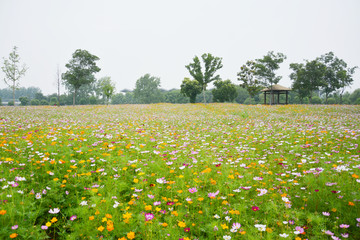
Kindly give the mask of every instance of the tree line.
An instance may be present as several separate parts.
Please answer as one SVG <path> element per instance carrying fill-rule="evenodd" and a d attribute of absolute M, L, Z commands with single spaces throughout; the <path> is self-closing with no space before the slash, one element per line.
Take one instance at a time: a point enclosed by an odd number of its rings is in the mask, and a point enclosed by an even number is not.
<path fill-rule="evenodd" d="M 124 89 L 115 94 L 115 83 L 108 76 L 97 79 L 93 75 L 101 70 L 96 64 L 99 58 L 85 50 L 78 49 L 73 53 L 72 57 L 66 65 L 67 71 L 61 74 L 57 71 L 57 85 L 64 84 L 68 93 L 60 93 L 44 96 L 39 88 L 19 88 L 19 81 L 28 68 L 24 65 L 20 66 L 20 59 L 15 46 L 8 59 L 4 59 L 2 69 L 5 74 L 5 82 L 9 88 L 0 90 L 0 104 L 2 98 L 8 101 L 8 105 L 14 105 L 16 97 L 22 105 L 38 105 L 113 104 L 144 104 L 165 102 L 169 103 L 224 102 L 235 102 L 245 104 L 255 104 L 264 102 L 260 90 L 264 88 L 272 89 L 273 85 L 277 84 L 282 78 L 275 73 L 286 58 L 285 54 L 270 51 L 262 58 L 248 61 L 240 67 L 237 77 L 239 84 L 233 84 L 230 79 L 224 80 L 216 72 L 223 67 L 222 58 L 216 57 L 209 53 L 203 54 L 200 58 L 196 56 L 185 66 L 193 80 L 187 77 L 181 82 L 180 89 L 165 90 L 160 88 L 161 84 L 160 78 L 146 74 L 138 79 L 132 91 Z M 360 104 L 360 88 L 351 93 L 346 92 L 345 88 L 351 86 L 354 80 L 353 75 L 357 67 L 348 67 L 345 61 L 336 57 L 333 52 L 329 52 L 311 61 L 307 60 L 303 63 L 290 63 L 292 87 L 289 97 L 289 104 L 318 104 L 322 103 L 329 104 Z M 214 88 L 209 90 L 207 88 L 209 83 L 213 83 Z"/>

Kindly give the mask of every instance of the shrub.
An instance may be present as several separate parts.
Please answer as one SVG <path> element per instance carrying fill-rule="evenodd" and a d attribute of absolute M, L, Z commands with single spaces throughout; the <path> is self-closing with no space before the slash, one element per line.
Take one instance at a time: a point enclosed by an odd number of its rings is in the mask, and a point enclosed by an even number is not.
<path fill-rule="evenodd" d="M 28 105 L 28 104 L 30 101 L 28 97 L 24 96 L 25 97 L 21 97 L 19 98 L 20 104 L 21 106 L 25 106 Z"/>
<path fill-rule="evenodd" d="M 44 99 L 43 98 L 40 102 L 40 105 L 49 105 L 48 101 Z"/>
<path fill-rule="evenodd" d="M 321 104 L 322 102 L 320 98 L 316 96 L 314 96 L 313 98 L 312 96 L 312 100 L 311 103 L 314 104 Z"/>
<path fill-rule="evenodd" d="M 14 104 L 15 106 L 14 101 L 13 102 L 12 100 L 8 102 L 8 106 L 14 106 Z"/>
<path fill-rule="evenodd" d="M 33 99 L 30 101 L 30 105 L 35 106 L 36 106 L 40 105 L 40 101 L 37 99 Z"/>

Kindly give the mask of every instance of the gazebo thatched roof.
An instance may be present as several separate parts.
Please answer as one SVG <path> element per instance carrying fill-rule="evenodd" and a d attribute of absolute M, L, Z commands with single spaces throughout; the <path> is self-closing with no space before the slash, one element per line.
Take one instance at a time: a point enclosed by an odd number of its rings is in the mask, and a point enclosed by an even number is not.
<path fill-rule="evenodd" d="M 291 91 L 291 89 L 280 85 L 278 84 L 273 85 L 271 88 L 265 88 L 262 90 L 260 91 L 264 92 L 267 92 L 272 90 L 273 91 Z"/>

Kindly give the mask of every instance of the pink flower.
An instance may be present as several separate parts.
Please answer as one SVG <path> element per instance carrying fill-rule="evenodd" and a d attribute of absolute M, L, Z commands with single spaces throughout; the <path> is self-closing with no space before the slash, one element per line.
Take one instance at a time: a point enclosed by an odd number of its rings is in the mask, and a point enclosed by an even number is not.
<path fill-rule="evenodd" d="M 304 229 L 302 227 L 298 226 L 294 228 L 296 229 L 295 230 L 299 232 L 299 233 L 303 233 L 304 231 Z"/>
<path fill-rule="evenodd" d="M 190 188 L 187 190 L 191 193 L 194 193 L 198 191 L 196 188 Z"/>
<path fill-rule="evenodd" d="M 154 218 L 154 214 L 150 213 L 145 213 L 145 219 L 146 221 L 150 221 Z"/>
<path fill-rule="evenodd" d="M 43 225 L 42 224 L 41 229 L 45 230 L 49 228 L 45 225 Z"/>
<path fill-rule="evenodd" d="M 78 218 L 77 217 L 76 215 L 72 215 L 70 218 L 71 221 L 73 221 Z"/>
<path fill-rule="evenodd" d="M 340 228 L 349 228 L 349 225 L 345 224 L 342 224 L 341 223 Z"/>
<path fill-rule="evenodd" d="M 328 212 L 323 212 L 321 213 L 325 216 L 330 216 L 330 213 Z"/>
<path fill-rule="evenodd" d="M 15 225 L 10 228 L 14 230 L 18 228 L 18 225 Z"/>
<path fill-rule="evenodd" d="M 214 193 L 208 193 L 208 197 L 210 198 L 214 198 L 219 194 L 219 190 Z"/>

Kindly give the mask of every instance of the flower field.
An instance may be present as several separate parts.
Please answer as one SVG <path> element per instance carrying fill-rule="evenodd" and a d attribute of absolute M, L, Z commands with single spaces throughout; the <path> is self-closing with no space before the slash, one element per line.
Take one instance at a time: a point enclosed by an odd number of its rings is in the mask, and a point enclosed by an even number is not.
<path fill-rule="evenodd" d="M 90 106 L 66 107 L 0 107 L 0 239 L 177 239 L 360 239 L 360 106 L 247 106 L 235 104 L 179 105 L 157 104 L 151 105 Z"/>

